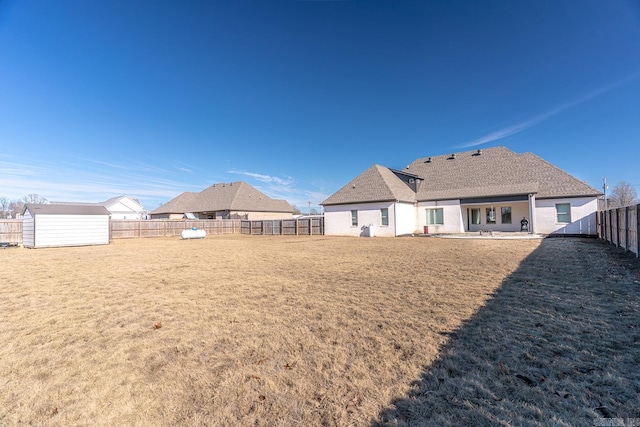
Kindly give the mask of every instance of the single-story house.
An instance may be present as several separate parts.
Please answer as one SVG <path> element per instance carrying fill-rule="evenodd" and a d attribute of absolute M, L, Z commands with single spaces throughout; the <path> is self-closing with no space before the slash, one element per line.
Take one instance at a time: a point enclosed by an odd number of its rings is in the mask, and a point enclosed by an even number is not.
<path fill-rule="evenodd" d="M 400 171 L 377 165 L 373 165 L 322 202 L 325 212 L 325 235 L 353 235 L 396 236 L 417 233 L 456 233 L 484 231 L 525 232 L 543 234 L 556 233 L 590 235 L 597 234 L 596 219 L 599 191 L 532 153 L 516 153 L 502 146 L 447 155 L 419 158 Z"/>
<path fill-rule="evenodd" d="M 69 246 L 79 246 L 109 244 L 110 240 L 110 212 L 103 206 L 94 206 L 83 204 L 28 204 L 24 205 L 22 212 L 23 222 L 23 246 L 27 248 L 35 248 Z"/>
<path fill-rule="evenodd" d="M 185 218 L 194 219 L 243 219 L 256 220 L 285 219 L 292 218 L 294 208 L 285 200 L 273 199 L 246 183 L 241 181 L 237 182 L 214 184 L 200 192 L 185 192 L 150 212 L 151 219 L 181 219 Z"/>

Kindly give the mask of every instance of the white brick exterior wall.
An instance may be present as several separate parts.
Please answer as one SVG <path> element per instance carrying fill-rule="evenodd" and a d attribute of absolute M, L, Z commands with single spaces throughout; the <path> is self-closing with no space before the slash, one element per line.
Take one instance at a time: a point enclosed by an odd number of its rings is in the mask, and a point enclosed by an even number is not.
<path fill-rule="evenodd" d="M 597 234 L 597 221 L 596 217 L 597 207 L 597 199 L 593 197 L 588 198 L 542 199 L 544 200 L 536 199 L 534 232 L 542 234 L 550 234 L 554 233 L 563 234 L 583 234 L 592 235 Z M 571 206 L 571 222 L 567 224 L 557 223 L 556 206 L 559 203 L 569 203 Z"/>

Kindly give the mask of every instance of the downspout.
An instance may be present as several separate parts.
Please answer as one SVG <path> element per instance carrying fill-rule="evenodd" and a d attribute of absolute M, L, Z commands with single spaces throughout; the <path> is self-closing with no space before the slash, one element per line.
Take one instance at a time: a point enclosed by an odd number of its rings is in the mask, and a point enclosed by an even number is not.
<path fill-rule="evenodd" d="M 535 196 L 534 194 L 530 194 L 528 195 L 529 201 L 529 208 L 530 224 L 530 228 L 529 233 L 534 234 L 535 232 L 535 227 L 534 214 L 535 210 L 534 208 L 535 200 Z"/>
<path fill-rule="evenodd" d="M 396 207 L 396 202 L 394 202 L 393 205 L 393 209 L 394 219 L 393 224 L 394 222 L 394 237 L 397 237 L 397 224 Z"/>

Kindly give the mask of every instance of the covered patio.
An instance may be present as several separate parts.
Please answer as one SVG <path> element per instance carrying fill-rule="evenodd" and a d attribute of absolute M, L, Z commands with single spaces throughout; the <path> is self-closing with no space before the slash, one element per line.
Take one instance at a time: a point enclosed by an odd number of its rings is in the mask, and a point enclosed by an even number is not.
<path fill-rule="evenodd" d="M 518 233 L 535 233 L 534 207 L 535 203 L 535 194 L 524 194 L 460 199 L 461 214 L 465 232 L 489 234 L 487 232 Z"/>

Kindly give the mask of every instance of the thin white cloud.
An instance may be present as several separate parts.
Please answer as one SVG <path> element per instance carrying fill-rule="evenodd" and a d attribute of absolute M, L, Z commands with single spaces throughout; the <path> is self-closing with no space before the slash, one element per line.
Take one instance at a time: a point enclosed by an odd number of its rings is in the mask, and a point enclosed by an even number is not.
<path fill-rule="evenodd" d="M 258 181 L 266 183 L 274 183 L 279 185 L 286 186 L 291 185 L 294 181 L 292 177 L 281 178 L 268 175 L 261 174 L 250 172 L 233 170 L 229 170 L 228 173 L 247 176 L 255 179 Z"/>
<path fill-rule="evenodd" d="M 639 76 L 640 72 L 637 72 L 630 76 L 605 86 L 590 93 L 578 99 L 568 103 L 562 104 L 542 114 L 533 117 L 527 120 L 491 133 L 468 143 L 457 146 L 456 148 L 467 148 L 489 143 L 520 133 L 564 111 L 589 101 L 617 87 L 622 85 Z"/>
<path fill-rule="evenodd" d="M 50 163 L 29 159 L 21 159 L 11 158 L 11 162 L 0 160 L 0 196 L 15 201 L 27 194 L 35 193 L 51 201 L 88 202 L 97 202 L 119 195 L 128 195 L 139 199 L 150 209 L 155 208 L 161 200 L 165 202 L 183 192 L 207 187 L 205 183 L 184 182 L 172 179 L 175 174 L 148 173 L 136 164 L 117 164 L 98 161 L 89 162 L 85 159 L 79 159 L 75 162 L 68 160 L 61 163 Z"/>

